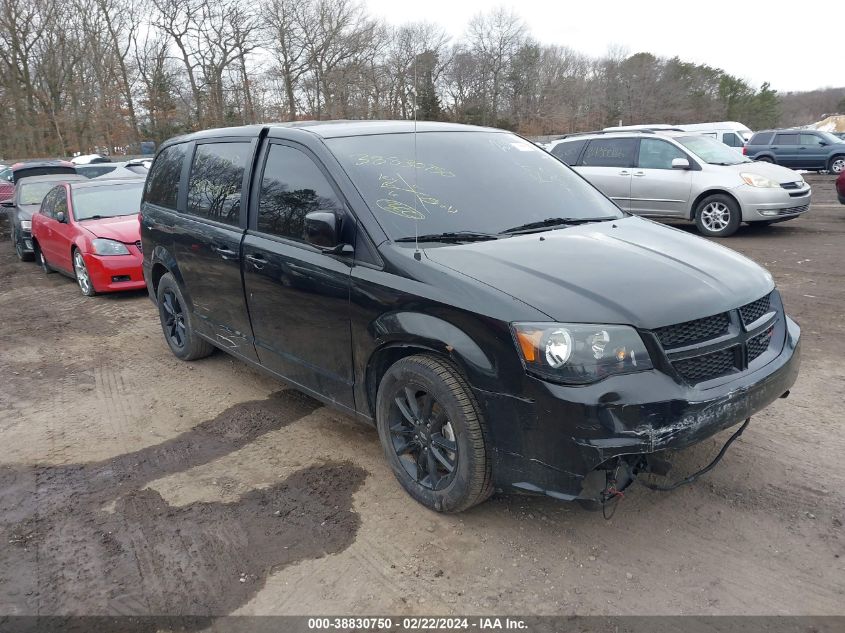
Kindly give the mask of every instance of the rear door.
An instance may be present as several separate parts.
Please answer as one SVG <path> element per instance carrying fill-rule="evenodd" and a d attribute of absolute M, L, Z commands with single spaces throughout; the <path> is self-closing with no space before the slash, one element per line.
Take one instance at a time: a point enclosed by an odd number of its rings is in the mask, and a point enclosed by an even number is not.
<path fill-rule="evenodd" d="M 774 137 L 771 149 L 775 156 L 775 163 L 789 167 L 797 167 L 799 159 L 798 153 L 799 137 L 798 133 L 777 133 Z"/>
<path fill-rule="evenodd" d="M 638 139 L 634 138 L 597 138 L 589 141 L 576 170 L 620 207 L 625 210 L 629 210 L 631 206 L 631 193 L 632 175 L 636 154 Z"/>
<path fill-rule="evenodd" d="M 189 171 L 182 178 L 186 180 L 184 212 L 178 214 L 173 229 L 173 253 L 178 265 L 198 329 L 219 346 L 251 360 L 257 360 L 242 286 L 240 253 L 241 243 L 246 227 L 246 214 L 240 198 L 248 193 L 247 177 L 253 160 L 256 143 L 252 138 L 230 137 L 198 141 L 193 148 Z"/>
<path fill-rule="evenodd" d="M 816 169 L 822 169 L 826 167 L 827 157 L 827 146 L 823 145 L 824 141 L 820 136 L 810 133 L 803 133 L 799 135 L 799 144 L 797 150 L 797 154 L 796 167 Z"/>
<path fill-rule="evenodd" d="M 336 187 L 314 156 L 300 145 L 274 141 L 267 144 L 251 204 L 250 227 L 244 241 L 244 282 L 257 352 L 261 363 L 297 385 L 305 387 L 343 406 L 354 408 L 352 354 L 349 307 L 351 257 L 315 247 L 303 240 L 304 216 L 311 211 L 330 211 L 343 222 L 343 243 L 354 244 L 354 224 Z"/>
<path fill-rule="evenodd" d="M 672 169 L 672 161 L 676 158 L 682 158 L 692 162 L 691 158 L 678 147 L 660 138 L 641 138 L 640 143 L 637 165 L 633 171 L 630 212 L 641 215 L 676 216 L 688 217 L 689 200 L 693 173 L 691 169 Z"/>

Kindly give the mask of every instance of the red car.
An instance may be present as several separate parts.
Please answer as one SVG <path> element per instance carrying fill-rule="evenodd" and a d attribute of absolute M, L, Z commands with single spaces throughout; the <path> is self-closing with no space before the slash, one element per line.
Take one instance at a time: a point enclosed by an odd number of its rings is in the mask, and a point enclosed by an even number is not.
<path fill-rule="evenodd" d="M 845 171 L 843 171 L 838 177 L 836 181 L 836 189 L 839 201 L 841 204 L 845 204 Z"/>
<path fill-rule="evenodd" d="M 82 293 L 89 296 L 99 293 L 145 288 L 140 247 L 140 228 L 138 216 L 144 181 L 140 180 L 97 180 L 64 183 L 50 190 L 45 197 L 38 212 L 32 215 L 33 246 L 36 258 L 45 272 L 59 271 L 76 278 Z"/>

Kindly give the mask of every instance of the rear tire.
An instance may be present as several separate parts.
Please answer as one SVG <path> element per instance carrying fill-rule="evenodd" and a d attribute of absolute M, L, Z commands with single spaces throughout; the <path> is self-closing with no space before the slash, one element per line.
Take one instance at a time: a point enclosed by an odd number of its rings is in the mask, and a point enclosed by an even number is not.
<path fill-rule="evenodd" d="M 742 220 L 740 208 L 737 202 L 729 196 L 722 194 L 714 194 L 703 199 L 697 206 L 695 216 L 695 222 L 699 232 L 708 237 L 727 237 L 736 232 Z"/>
<path fill-rule="evenodd" d="M 460 512 L 486 500 L 493 492 L 491 459 L 487 448 L 485 426 L 478 406 L 470 389 L 456 368 L 446 360 L 427 355 L 416 355 L 400 359 L 387 370 L 379 386 L 376 405 L 376 418 L 379 435 L 386 457 L 397 479 L 409 495 L 423 505 L 435 511 L 451 513 Z"/>
<path fill-rule="evenodd" d="M 174 355 L 182 360 L 189 361 L 195 360 L 209 356 L 214 351 L 214 347 L 207 341 L 199 336 L 194 330 L 190 311 L 179 286 L 171 273 L 166 273 L 160 279 L 157 291 L 157 299 L 161 323 L 165 339 Z"/>
<path fill-rule="evenodd" d="M 47 261 L 41 249 L 35 241 L 33 244 L 36 262 L 38 263 L 42 270 L 46 274 L 50 274 L 54 272 L 54 271 Z"/>

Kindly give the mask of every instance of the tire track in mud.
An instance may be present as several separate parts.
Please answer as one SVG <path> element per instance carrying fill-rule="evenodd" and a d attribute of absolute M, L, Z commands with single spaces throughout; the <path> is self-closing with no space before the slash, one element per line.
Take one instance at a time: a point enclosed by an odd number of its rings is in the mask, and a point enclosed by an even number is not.
<path fill-rule="evenodd" d="M 267 433 L 282 428 L 320 408 L 319 402 L 289 389 L 264 400 L 241 403 L 186 432 L 160 444 L 100 462 L 64 465 L 17 465 L 0 467 L 0 614 L 159 615 L 225 615 L 245 603 L 261 588 L 271 571 L 300 561 L 342 551 L 354 541 L 361 521 L 352 510 L 352 496 L 366 478 L 366 471 L 348 462 L 331 462 L 305 467 L 266 489 L 252 490 L 233 503 L 197 502 L 174 508 L 156 491 L 146 487 L 151 481 L 204 464 L 235 451 Z"/>

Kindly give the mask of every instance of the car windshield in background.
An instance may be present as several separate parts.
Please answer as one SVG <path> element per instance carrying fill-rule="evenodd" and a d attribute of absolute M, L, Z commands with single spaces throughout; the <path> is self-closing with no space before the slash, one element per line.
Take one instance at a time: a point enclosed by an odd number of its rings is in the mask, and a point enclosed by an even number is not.
<path fill-rule="evenodd" d="M 707 163 L 718 165 L 732 165 L 744 163 L 751 161 L 740 154 L 734 149 L 721 142 L 708 137 L 695 135 L 697 136 L 681 136 L 674 139 L 687 149 Z"/>
<path fill-rule="evenodd" d="M 19 184 L 20 190 L 19 204 L 24 205 L 40 205 L 47 193 L 59 183 L 55 181 L 45 181 L 47 182 L 27 183 Z"/>
<path fill-rule="evenodd" d="M 73 211 L 77 221 L 89 219 L 134 215 L 139 213 L 144 182 L 92 187 L 82 187 L 73 191 Z"/>
<path fill-rule="evenodd" d="M 843 139 L 829 132 L 821 132 L 819 133 L 826 142 L 830 144 L 841 144 L 843 141 Z"/>
<path fill-rule="evenodd" d="M 609 220 L 624 217 L 615 205 L 566 166 L 543 150 L 512 134 L 496 132 L 422 132 L 417 134 L 408 133 L 334 138 L 326 141 L 374 213 L 386 233 L 393 240 L 421 235 L 437 235 L 445 233 L 497 235 L 505 231 L 558 218 L 570 220 Z"/>

